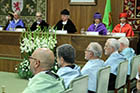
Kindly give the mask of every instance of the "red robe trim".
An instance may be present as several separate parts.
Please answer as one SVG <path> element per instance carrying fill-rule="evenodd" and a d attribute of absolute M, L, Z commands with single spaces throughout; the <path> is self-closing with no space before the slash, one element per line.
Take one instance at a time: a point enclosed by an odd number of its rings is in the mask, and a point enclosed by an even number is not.
<path fill-rule="evenodd" d="M 126 33 L 127 38 L 128 37 L 130 37 L 134 36 L 134 33 L 131 26 L 129 25 L 131 24 L 125 24 L 121 29 L 121 25 L 119 24 L 115 26 L 112 32 L 113 33 Z"/>

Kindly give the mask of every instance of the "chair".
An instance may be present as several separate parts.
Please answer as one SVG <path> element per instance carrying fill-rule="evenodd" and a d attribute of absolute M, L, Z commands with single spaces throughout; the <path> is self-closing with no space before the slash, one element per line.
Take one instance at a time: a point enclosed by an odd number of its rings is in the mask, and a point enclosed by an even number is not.
<path fill-rule="evenodd" d="M 110 66 L 106 66 L 108 67 L 101 68 L 98 72 L 97 77 L 97 84 L 96 87 L 97 85 L 96 92 L 97 93 L 107 93 L 108 91 L 108 85 L 110 73 Z"/>
<path fill-rule="evenodd" d="M 115 90 L 113 91 L 108 91 L 108 93 L 118 93 L 119 90 L 125 86 L 126 82 L 127 75 L 128 71 L 128 61 L 126 61 L 128 60 L 124 61 L 120 63 L 117 71 L 117 75 L 115 83 Z"/>
<path fill-rule="evenodd" d="M 70 87 L 70 89 L 68 89 L 61 93 L 73 93 L 73 91 Z"/>
<path fill-rule="evenodd" d="M 72 93 L 87 93 L 88 89 L 88 75 L 86 75 L 78 77 L 71 81 L 69 88 L 71 88 L 72 89 Z"/>
<path fill-rule="evenodd" d="M 140 55 L 133 57 L 132 61 L 130 65 L 131 71 L 130 72 L 130 76 L 128 77 L 127 84 L 127 93 L 130 93 L 131 83 L 133 81 L 134 81 L 138 71 L 138 66 L 140 63 Z"/>

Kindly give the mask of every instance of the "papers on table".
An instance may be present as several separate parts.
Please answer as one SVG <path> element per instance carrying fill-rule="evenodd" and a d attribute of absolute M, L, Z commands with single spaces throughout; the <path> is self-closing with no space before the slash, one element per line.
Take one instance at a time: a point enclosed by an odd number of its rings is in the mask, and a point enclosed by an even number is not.
<path fill-rule="evenodd" d="M 111 33 L 112 36 L 117 37 L 125 37 L 126 35 L 126 33 Z"/>
<path fill-rule="evenodd" d="M 86 32 L 86 35 L 99 35 L 99 32 Z"/>
<path fill-rule="evenodd" d="M 24 28 L 16 28 L 15 31 L 18 32 L 23 32 L 27 30 Z"/>

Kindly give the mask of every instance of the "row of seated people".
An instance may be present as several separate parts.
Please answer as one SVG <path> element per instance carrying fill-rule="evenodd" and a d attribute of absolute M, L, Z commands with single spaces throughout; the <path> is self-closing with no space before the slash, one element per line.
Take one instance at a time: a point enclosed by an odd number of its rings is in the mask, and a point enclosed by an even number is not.
<path fill-rule="evenodd" d="M 87 47 L 85 51 L 85 58 L 87 61 L 87 62 L 81 70 L 79 66 L 75 64 L 76 51 L 75 50 L 73 46 L 69 44 L 64 44 L 58 47 L 57 46 L 56 52 L 57 62 L 60 68 L 56 74 L 52 73 L 50 70 L 54 62 L 55 57 L 54 56 L 53 52 L 51 50 L 44 48 L 40 48 L 34 51 L 31 57 L 29 58 L 31 71 L 33 72 L 34 76 L 29 82 L 28 86 L 27 87 L 24 91 L 23 93 L 60 93 L 58 92 L 63 91 L 68 88 L 69 88 L 69 85 L 72 80 L 82 75 L 88 75 L 89 77 L 88 84 L 88 88 L 87 93 L 94 93 L 96 92 L 96 88 L 97 74 L 100 68 L 107 66 L 111 66 L 111 70 L 109 82 L 108 90 L 114 90 L 115 86 L 115 82 L 117 73 L 117 71 L 119 64 L 125 60 L 127 60 L 129 61 L 128 66 L 128 76 L 130 73 L 130 64 L 133 57 L 134 55 L 135 57 L 135 51 L 131 48 L 129 48 L 129 39 L 128 41 L 127 37 L 123 37 L 119 39 L 118 40 L 113 38 L 107 40 L 104 47 L 105 55 L 106 55 L 110 56 L 108 58 L 105 62 L 101 59 L 103 51 L 102 46 L 97 42 L 91 42 Z M 64 85 L 63 87 L 63 83 L 62 79 L 64 79 Z M 117 52 L 120 50 L 122 52 Z"/>
<path fill-rule="evenodd" d="M 63 9 L 65 10 L 62 10 L 60 14 L 61 14 L 61 20 L 55 25 L 55 29 L 57 26 L 57 30 L 67 30 L 68 33 L 73 33 L 77 32 L 76 28 L 72 21 L 70 19 L 70 13 L 67 9 Z M 120 24 L 116 25 L 112 32 L 117 33 L 126 33 L 126 36 L 134 36 L 134 33 L 131 26 L 127 22 L 127 13 L 120 13 L 119 20 L 120 18 Z M 98 33 L 101 35 L 107 35 L 107 31 L 108 32 L 105 25 L 102 22 L 102 18 L 101 14 L 97 12 L 97 13 L 94 14 L 93 19 L 93 24 L 91 24 L 87 30 L 88 31 L 100 32 Z M 23 21 L 19 18 L 19 14 L 17 13 L 13 13 L 15 14 L 10 14 L 9 16 L 9 20 L 7 24 L 4 29 L 5 30 L 13 30 L 18 27 L 24 28 L 25 26 Z M 42 19 L 42 14 L 39 12 L 37 12 L 36 15 L 36 21 L 32 24 L 31 29 L 32 31 L 36 30 L 39 25 L 43 31 L 44 27 L 49 27 L 49 24 Z"/>

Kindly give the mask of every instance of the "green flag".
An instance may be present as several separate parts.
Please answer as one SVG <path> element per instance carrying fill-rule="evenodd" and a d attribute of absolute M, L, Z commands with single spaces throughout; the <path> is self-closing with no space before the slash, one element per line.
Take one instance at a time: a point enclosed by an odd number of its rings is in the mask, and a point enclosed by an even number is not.
<path fill-rule="evenodd" d="M 106 4 L 104 13 L 103 22 L 106 26 L 107 30 L 112 32 L 113 28 L 112 18 L 111 11 L 112 11 L 111 8 L 111 0 L 106 0 Z"/>

